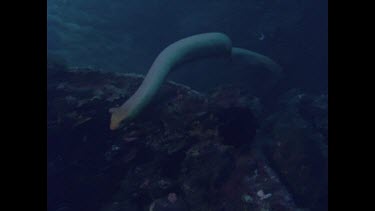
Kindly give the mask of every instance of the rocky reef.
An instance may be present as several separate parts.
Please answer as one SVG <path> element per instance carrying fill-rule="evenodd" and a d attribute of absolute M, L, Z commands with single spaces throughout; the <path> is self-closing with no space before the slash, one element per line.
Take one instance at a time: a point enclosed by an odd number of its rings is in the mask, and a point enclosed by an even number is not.
<path fill-rule="evenodd" d="M 266 113 L 260 99 L 239 88 L 231 86 L 220 87 L 209 93 L 202 94 L 186 86 L 169 81 L 164 83 L 160 91 L 148 107 L 133 121 L 124 125 L 114 132 L 109 129 L 110 114 L 109 109 L 119 105 L 132 95 L 144 78 L 137 75 L 102 72 L 89 69 L 68 69 L 61 66 L 50 64 L 48 69 L 47 105 L 48 109 L 47 123 L 48 167 L 48 211 L 92 210 L 97 211 L 190 211 L 295 210 L 327 210 L 327 176 L 328 144 L 327 95 L 310 95 L 294 88 L 276 100 L 279 108 L 275 111 Z"/>

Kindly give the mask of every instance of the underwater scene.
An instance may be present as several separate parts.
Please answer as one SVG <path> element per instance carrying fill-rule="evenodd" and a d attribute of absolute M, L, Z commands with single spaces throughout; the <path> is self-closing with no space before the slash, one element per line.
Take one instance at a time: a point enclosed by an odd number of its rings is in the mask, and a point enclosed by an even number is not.
<path fill-rule="evenodd" d="M 328 211 L 328 6 L 325 0 L 95 0 L 47 0 L 47 205 L 48 211 L 312 211 Z"/>

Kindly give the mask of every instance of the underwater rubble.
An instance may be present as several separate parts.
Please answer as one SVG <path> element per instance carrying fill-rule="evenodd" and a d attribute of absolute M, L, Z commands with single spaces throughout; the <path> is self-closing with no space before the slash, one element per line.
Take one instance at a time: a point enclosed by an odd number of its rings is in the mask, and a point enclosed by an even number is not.
<path fill-rule="evenodd" d="M 48 71 L 47 103 L 48 189 L 48 211 L 89 210 L 94 211 L 201 211 L 286 210 L 327 210 L 327 154 L 328 144 L 327 95 L 313 96 L 297 90 L 290 90 L 278 100 L 281 109 L 266 115 L 260 99 L 247 93 L 242 89 L 230 86 L 220 87 L 207 94 L 200 93 L 186 86 L 169 81 L 164 83 L 152 102 L 136 119 L 115 131 L 109 130 L 110 108 L 120 105 L 135 92 L 144 78 L 138 75 L 103 72 L 89 69 L 75 68 L 67 69 L 63 67 L 50 65 Z"/>

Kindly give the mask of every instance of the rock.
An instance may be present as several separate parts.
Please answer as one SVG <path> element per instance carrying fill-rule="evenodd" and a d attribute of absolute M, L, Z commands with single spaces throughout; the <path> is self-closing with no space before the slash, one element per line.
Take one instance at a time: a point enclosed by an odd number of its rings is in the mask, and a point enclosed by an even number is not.
<path fill-rule="evenodd" d="M 276 170 L 281 180 L 291 192 L 297 205 L 303 208 L 308 208 L 314 210 L 327 210 L 328 178 L 328 162 L 327 151 L 328 147 L 320 127 L 317 127 L 316 123 L 317 119 L 324 120 L 327 111 L 324 102 L 326 102 L 322 96 L 314 96 L 303 93 L 297 90 L 291 90 L 282 97 L 280 101 L 281 109 L 270 117 L 263 125 L 262 130 L 263 135 L 267 136 L 271 139 L 264 147 L 267 157 L 271 163 L 271 167 Z"/>
<path fill-rule="evenodd" d="M 196 209 L 204 204 L 206 200 L 210 197 L 210 193 L 217 189 L 229 178 L 231 171 L 234 167 L 233 152 L 232 148 L 206 142 L 197 144 L 189 149 L 181 167 L 182 171 L 180 178 L 182 182 L 181 187 L 186 199 L 187 203 Z"/>
<path fill-rule="evenodd" d="M 160 199 L 155 200 L 150 206 L 149 209 L 149 211 L 187 211 L 189 210 L 186 203 L 181 199 L 177 197 L 175 193 L 169 193 L 168 196 Z"/>
<path fill-rule="evenodd" d="M 69 202 L 69 210 L 112 211 L 139 211 L 152 209 L 157 210 L 237 210 L 245 208 L 249 210 L 260 210 L 266 207 L 281 210 L 295 210 L 296 207 L 289 192 L 302 205 L 308 207 L 320 196 L 323 200 L 325 195 L 311 186 L 320 187 L 320 183 L 314 183 L 309 172 L 316 173 L 322 178 L 326 176 L 322 169 L 315 171 L 325 163 L 325 156 L 315 157 L 325 149 L 317 140 L 324 144 L 325 117 L 324 96 L 319 98 L 311 97 L 307 103 L 297 100 L 293 104 L 287 96 L 285 106 L 274 113 L 265 121 L 260 99 L 233 87 L 219 88 L 208 95 L 203 95 L 186 86 L 171 82 L 165 82 L 152 102 L 137 118 L 115 131 L 109 130 L 110 108 L 120 105 L 133 94 L 143 80 L 142 76 L 130 74 L 107 73 L 88 69 L 65 69 L 54 65 L 48 72 L 47 102 L 48 152 L 48 210 L 58 210 L 62 202 Z M 253 145 L 256 140 L 268 140 L 266 148 L 266 158 L 258 157 L 259 149 Z M 300 191 L 299 187 L 304 187 L 311 196 L 311 201 L 303 201 L 306 194 Z M 256 195 L 259 190 L 264 190 L 263 198 Z M 308 171 L 299 169 L 303 164 L 307 167 Z M 290 94 L 291 97 L 297 99 L 296 94 Z"/>

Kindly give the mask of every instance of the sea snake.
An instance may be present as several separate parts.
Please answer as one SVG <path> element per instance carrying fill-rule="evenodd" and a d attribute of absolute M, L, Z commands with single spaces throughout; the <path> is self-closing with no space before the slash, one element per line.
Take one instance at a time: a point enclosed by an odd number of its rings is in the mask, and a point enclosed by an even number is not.
<path fill-rule="evenodd" d="M 253 65 L 260 65 L 277 74 L 281 73 L 282 68 L 271 59 L 263 55 L 242 48 L 232 47 L 232 43 L 229 37 L 222 33 L 212 32 L 210 33 L 206 33 L 194 35 L 177 41 L 166 47 L 156 58 L 150 68 L 142 83 L 135 93 L 125 102 L 120 107 L 112 108 L 110 109 L 111 115 L 110 130 L 114 130 L 118 128 L 122 122 L 130 120 L 137 116 L 148 104 L 152 99 L 162 84 L 165 78 L 174 66 L 199 58 L 213 56 L 225 56 L 243 59 Z"/>

